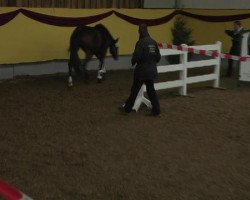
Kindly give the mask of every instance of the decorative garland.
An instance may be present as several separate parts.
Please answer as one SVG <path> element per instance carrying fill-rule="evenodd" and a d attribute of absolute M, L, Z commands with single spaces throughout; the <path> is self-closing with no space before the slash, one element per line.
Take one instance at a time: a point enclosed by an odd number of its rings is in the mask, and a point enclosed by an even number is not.
<path fill-rule="evenodd" d="M 101 14 L 93 16 L 83 17 L 63 17 L 48 15 L 31 11 L 26 9 L 19 9 L 14 11 L 6 13 L 0 14 L 0 26 L 4 25 L 12 20 L 20 13 L 31 19 L 47 24 L 56 26 L 73 27 L 82 25 L 86 25 L 97 22 L 110 16 L 114 14 L 121 19 L 126 21 L 131 24 L 138 25 L 144 23 L 149 26 L 153 26 L 160 25 L 166 23 L 170 20 L 177 15 L 181 15 L 208 22 L 226 22 L 230 21 L 241 20 L 250 18 L 250 13 L 234 15 L 220 16 L 203 15 L 195 14 L 181 10 L 176 10 L 170 14 L 159 18 L 153 19 L 142 19 L 129 16 L 121 13 L 114 10 Z"/>

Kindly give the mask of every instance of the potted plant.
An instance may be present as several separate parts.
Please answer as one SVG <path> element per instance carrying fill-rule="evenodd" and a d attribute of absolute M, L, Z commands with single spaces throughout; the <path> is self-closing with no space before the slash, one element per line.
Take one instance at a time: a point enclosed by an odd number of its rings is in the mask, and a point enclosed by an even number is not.
<path fill-rule="evenodd" d="M 192 33 L 192 29 L 188 27 L 187 28 L 187 23 L 183 16 L 178 16 L 175 18 L 174 25 L 171 30 L 172 34 L 172 44 L 177 45 L 185 44 L 189 46 L 194 45 L 195 41 L 193 40 L 191 35 Z M 170 64 L 175 64 L 179 63 L 179 56 L 177 55 L 171 55 L 173 56 L 168 56 L 168 58 L 167 59 Z M 189 60 L 192 55 L 190 54 L 189 54 L 188 56 Z"/>

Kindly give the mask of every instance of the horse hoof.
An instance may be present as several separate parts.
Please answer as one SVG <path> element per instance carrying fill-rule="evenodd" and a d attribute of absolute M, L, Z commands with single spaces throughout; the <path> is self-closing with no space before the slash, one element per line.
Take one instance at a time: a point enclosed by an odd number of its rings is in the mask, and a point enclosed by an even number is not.
<path fill-rule="evenodd" d="M 102 82 L 102 79 L 97 79 L 97 82 L 100 83 Z"/>
<path fill-rule="evenodd" d="M 73 83 L 72 78 L 73 77 L 69 76 L 68 81 L 68 85 L 69 89 L 71 87 L 73 87 Z"/>

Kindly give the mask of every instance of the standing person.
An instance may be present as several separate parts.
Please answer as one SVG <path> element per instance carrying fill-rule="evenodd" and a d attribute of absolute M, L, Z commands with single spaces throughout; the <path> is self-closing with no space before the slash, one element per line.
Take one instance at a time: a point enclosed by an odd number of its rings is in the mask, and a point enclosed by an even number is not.
<path fill-rule="evenodd" d="M 232 38 L 232 46 L 230 50 L 230 54 L 233 55 L 240 56 L 241 52 L 241 48 L 242 36 L 245 32 L 242 26 L 240 21 L 235 21 L 233 24 L 233 29 L 235 30 L 227 30 L 224 32 Z M 228 60 L 228 67 L 226 76 L 229 77 L 233 76 L 232 75 L 233 69 L 233 60 Z"/>
<path fill-rule="evenodd" d="M 157 69 L 156 64 L 160 61 L 161 57 L 156 41 L 151 38 L 148 32 L 146 24 L 139 25 L 139 40 L 136 45 L 131 62 L 133 67 L 136 63 L 136 66 L 134 72 L 134 81 L 132 86 L 130 95 L 125 104 L 125 105 L 119 108 L 120 112 L 125 113 L 129 113 L 131 112 L 138 94 L 143 84 L 147 85 L 146 86 L 148 95 L 152 105 L 152 116 L 160 116 L 160 108 L 158 98 L 154 86 L 154 81 L 157 76 Z"/>

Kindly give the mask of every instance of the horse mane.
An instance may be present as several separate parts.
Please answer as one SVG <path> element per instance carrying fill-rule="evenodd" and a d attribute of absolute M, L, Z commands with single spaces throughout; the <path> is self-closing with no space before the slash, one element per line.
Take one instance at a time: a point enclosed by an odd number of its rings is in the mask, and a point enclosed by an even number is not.
<path fill-rule="evenodd" d="M 94 27 L 102 34 L 100 35 L 105 35 L 106 37 L 112 41 L 114 41 L 114 39 L 108 29 L 102 24 L 99 24 Z"/>

